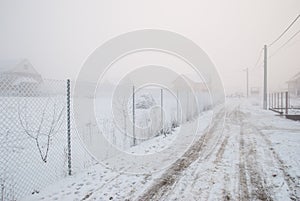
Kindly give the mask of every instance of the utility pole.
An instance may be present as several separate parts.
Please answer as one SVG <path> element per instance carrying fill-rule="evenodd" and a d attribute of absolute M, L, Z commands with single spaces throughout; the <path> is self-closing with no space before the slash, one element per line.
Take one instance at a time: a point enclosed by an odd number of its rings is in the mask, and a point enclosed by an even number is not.
<path fill-rule="evenodd" d="M 264 45 L 264 87 L 263 102 L 263 109 L 267 109 L 267 45 Z"/>
<path fill-rule="evenodd" d="M 246 71 L 246 87 L 247 99 L 249 96 L 249 72 L 247 67 L 246 69 L 243 70 Z"/>

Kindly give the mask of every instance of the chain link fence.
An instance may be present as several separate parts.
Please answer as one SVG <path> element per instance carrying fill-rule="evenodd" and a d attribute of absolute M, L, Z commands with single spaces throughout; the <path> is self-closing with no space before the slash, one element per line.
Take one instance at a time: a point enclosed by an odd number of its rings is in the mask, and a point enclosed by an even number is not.
<path fill-rule="evenodd" d="M 39 193 L 40 190 L 70 175 L 75 174 L 97 163 L 83 147 L 76 129 L 83 136 L 83 141 L 88 145 L 98 134 L 98 125 L 110 143 L 125 150 L 155 136 L 172 132 L 172 128 L 197 117 L 202 111 L 209 109 L 211 105 L 208 91 L 196 85 L 194 94 L 184 88 L 176 86 L 174 94 L 160 87 L 138 90 L 127 100 L 122 97 L 118 97 L 115 102 L 117 119 L 121 122 L 121 130 L 118 130 L 110 114 L 110 109 L 111 100 L 107 97 L 109 93 L 101 93 L 100 99 L 95 100 L 100 107 L 95 107 L 98 122 L 94 122 L 89 118 L 84 119 L 81 126 L 75 129 L 75 122 L 72 107 L 71 89 L 75 85 L 68 80 L 44 80 L 29 76 L 9 74 L 0 74 L 0 195 L 0 201 L 13 200 L 19 200 L 31 194 Z M 83 94 L 91 89 L 88 83 L 81 83 L 80 89 Z M 124 118 L 129 115 L 129 121 L 135 119 L 134 124 L 138 129 L 134 130 Z M 133 139 L 123 134 L 122 130 L 133 134 Z M 129 86 L 129 91 L 135 88 Z M 85 97 L 89 100 L 93 97 Z M 99 145 L 99 151 L 103 151 Z M 105 154 L 109 157 L 109 153 Z"/>
<path fill-rule="evenodd" d="M 30 77 L 0 74 L 0 79 L 0 201 L 13 200 L 18 200 L 27 195 L 38 193 L 43 188 L 67 176 L 70 172 L 75 173 L 95 163 L 91 156 L 84 149 L 81 144 L 75 128 L 72 112 L 67 107 L 71 100 L 68 96 L 68 88 L 67 81 L 55 80 L 41 80 Z M 68 144 L 68 121 L 70 124 L 70 139 L 71 144 Z"/>

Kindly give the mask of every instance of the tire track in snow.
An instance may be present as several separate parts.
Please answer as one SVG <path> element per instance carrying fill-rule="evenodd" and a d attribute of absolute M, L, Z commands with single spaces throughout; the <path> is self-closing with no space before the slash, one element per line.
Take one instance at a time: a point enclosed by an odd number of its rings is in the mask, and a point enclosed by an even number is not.
<path fill-rule="evenodd" d="M 246 122 L 245 124 L 246 118 L 246 114 L 241 111 L 237 111 L 237 116 L 240 123 L 240 147 L 239 149 L 240 153 L 240 157 L 239 186 L 240 190 L 239 191 L 239 200 L 264 200 L 269 201 L 273 200 L 273 199 L 269 190 L 266 186 L 265 175 L 262 175 L 263 171 L 258 162 L 258 157 L 256 149 L 257 147 L 255 137 L 252 130 L 248 128 Z"/>
<path fill-rule="evenodd" d="M 250 125 L 262 138 L 267 146 L 270 153 L 275 160 L 278 166 L 284 177 L 284 180 L 288 187 L 290 192 L 290 199 L 293 200 L 300 200 L 300 189 L 298 184 L 300 182 L 296 180 L 295 177 L 291 176 L 286 169 L 287 165 L 284 162 L 280 157 L 279 155 L 274 149 L 272 145 L 272 143 L 263 132 L 253 125 L 249 123 L 249 127 Z"/>
<path fill-rule="evenodd" d="M 271 197 L 271 193 L 270 190 L 267 186 L 265 178 L 266 177 L 263 173 L 263 169 L 262 168 L 259 164 L 257 158 L 257 147 L 256 140 L 257 139 L 253 138 L 253 134 L 251 134 L 251 139 L 248 133 L 247 143 L 248 141 L 249 143 L 249 147 L 247 155 L 247 168 L 249 173 L 251 186 L 251 199 L 258 200 L 262 200 L 271 201 L 274 199 Z"/>
<path fill-rule="evenodd" d="M 183 156 L 179 159 L 167 170 L 165 172 L 160 178 L 156 180 L 152 186 L 145 191 L 142 195 L 138 197 L 138 200 L 161 200 L 165 199 L 168 194 L 174 189 L 174 185 L 176 185 L 176 182 L 180 179 L 182 172 L 188 168 L 193 162 L 197 160 L 204 151 L 210 151 L 205 158 L 210 156 L 215 148 L 216 144 L 209 149 L 205 149 L 210 140 L 215 137 L 218 132 L 216 131 L 220 125 L 223 126 L 222 118 L 226 113 L 223 107 L 216 115 L 212 123 L 212 125 L 199 139 L 195 141 L 191 147 L 187 150 Z M 220 141 L 220 136 L 216 136 L 218 137 L 217 143 Z"/>
<path fill-rule="evenodd" d="M 216 158 L 214 161 L 214 164 L 218 165 L 222 159 L 225 151 L 225 149 L 228 143 L 228 140 L 229 136 L 225 136 L 223 141 L 220 146 L 219 150 L 217 151 Z"/>
<path fill-rule="evenodd" d="M 246 167 L 245 148 L 245 144 L 242 128 L 239 129 L 241 129 L 240 132 L 239 151 L 240 155 L 239 170 L 239 200 L 244 201 L 245 199 L 245 201 L 249 200 L 250 197 L 248 187 L 246 171 Z"/>

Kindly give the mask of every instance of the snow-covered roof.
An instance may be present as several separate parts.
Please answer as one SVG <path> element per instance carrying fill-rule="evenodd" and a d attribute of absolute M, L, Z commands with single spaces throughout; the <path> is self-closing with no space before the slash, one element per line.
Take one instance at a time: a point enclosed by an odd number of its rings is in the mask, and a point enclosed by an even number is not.
<path fill-rule="evenodd" d="M 16 59 L 14 60 L 0 60 L 0 73 L 18 73 L 31 74 L 40 75 L 34 68 L 30 62 L 26 59 Z"/>

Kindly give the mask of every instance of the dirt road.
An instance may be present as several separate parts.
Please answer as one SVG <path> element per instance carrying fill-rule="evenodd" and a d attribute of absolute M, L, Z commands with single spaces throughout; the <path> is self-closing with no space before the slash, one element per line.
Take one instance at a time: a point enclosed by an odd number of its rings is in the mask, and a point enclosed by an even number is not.
<path fill-rule="evenodd" d="M 270 139 L 262 130 L 266 130 L 270 129 L 255 123 L 255 117 L 249 112 L 244 112 L 239 103 L 233 105 L 228 105 L 217 114 L 213 120 L 212 125 L 202 137 L 192 145 L 182 158 L 175 163 L 158 179 L 153 182 L 142 194 L 137 197 L 137 200 L 300 200 L 300 193 L 299 178 L 289 172 L 289 165 L 284 162 L 272 146 Z M 226 112 L 226 118 L 225 123 L 219 118 Z M 276 128 L 279 130 L 284 130 L 284 128 Z"/>

